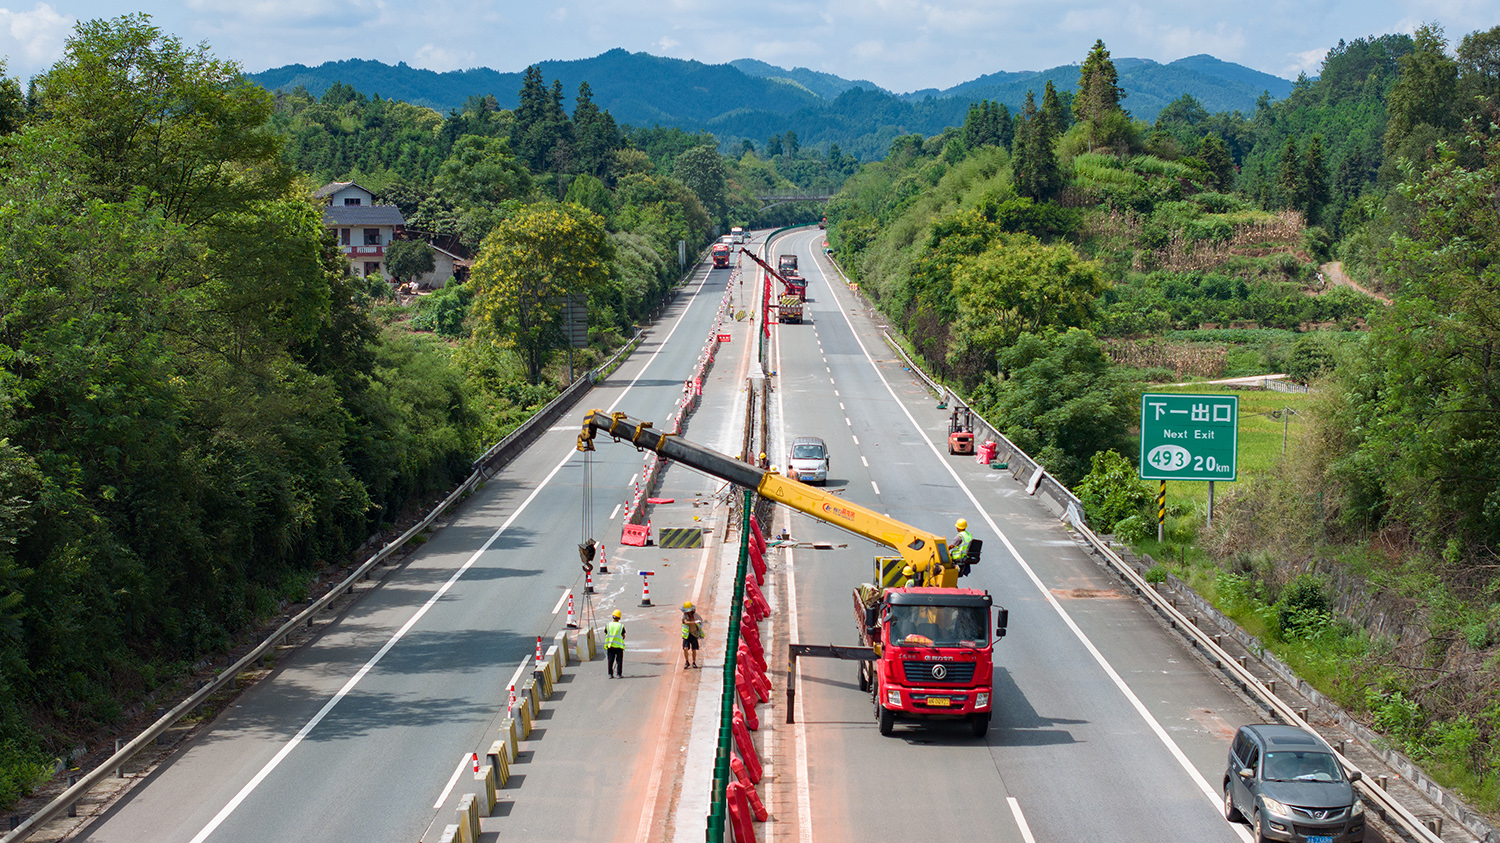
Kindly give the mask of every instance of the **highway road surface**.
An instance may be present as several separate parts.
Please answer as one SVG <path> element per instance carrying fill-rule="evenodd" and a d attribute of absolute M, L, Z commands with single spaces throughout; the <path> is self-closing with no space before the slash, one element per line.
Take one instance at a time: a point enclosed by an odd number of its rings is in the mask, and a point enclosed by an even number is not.
<path fill-rule="evenodd" d="M 1229 741 L 1237 725 L 1263 718 L 1195 657 L 1086 553 L 1058 519 L 1007 473 L 946 453 L 948 415 L 903 367 L 821 251 L 822 231 L 787 237 L 774 251 L 796 250 L 809 283 L 808 324 L 783 326 L 776 334 L 779 453 L 792 436 L 818 435 L 829 443 L 833 488 L 845 497 L 908 523 L 952 537 L 956 518 L 966 518 L 975 537 L 984 540 L 984 558 L 962 584 L 988 590 L 1009 612 L 1009 635 L 996 645 L 994 720 L 985 739 L 971 738 L 966 725 L 898 725 L 893 737 L 878 734 L 870 694 L 857 691 L 854 662 L 801 659 L 799 752 L 805 754 L 810 839 L 818 841 L 968 839 L 1016 841 L 1248 841 L 1244 827 L 1226 824 L 1217 801 Z M 847 544 L 846 548 L 789 551 L 796 608 L 796 639 L 805 643 L 857 644 L 851 590 L 872 577 L 872 557 L 887 550 L 798 513 L 788 519 L 793 538 Z"/>

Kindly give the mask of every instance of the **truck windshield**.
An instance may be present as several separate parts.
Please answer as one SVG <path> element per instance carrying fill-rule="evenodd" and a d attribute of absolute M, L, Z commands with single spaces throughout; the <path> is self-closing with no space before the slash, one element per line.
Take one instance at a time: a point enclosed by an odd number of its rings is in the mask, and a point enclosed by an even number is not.
<path fill-rule="evenodd" d="M 891 643 L 898 646 L 948 646 L 981 647 L 987 644 L 988 611 L 981 607 L 896 605 L 891 607 Z"/>
<path fill-rule="evenodd" d="M 794 446 L 792 452 L 792 459 L 822 459 L 824 455 L 823 448 L 817 445 L 805 444 Z"/>

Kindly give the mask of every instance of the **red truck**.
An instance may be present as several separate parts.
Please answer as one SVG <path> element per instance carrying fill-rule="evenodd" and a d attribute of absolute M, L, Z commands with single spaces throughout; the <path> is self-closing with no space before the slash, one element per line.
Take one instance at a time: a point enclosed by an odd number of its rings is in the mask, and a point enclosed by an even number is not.
<path fill-rule="evenodd" d="M 863 648 L 868 648 L 870 658 L 860 657 L 859 690 L 872 691 L 879 731 L 889 736 L 898 720 L 966 721 L 973 735 L 980 738 L 988 731 L 992 709 L 993 645 L 1005 635 L 1009 612 L 1000 608 L 993 640 L 990 636 L 992 598 L 986 591 L 971 589 L 909 587 L 880 588 L 867 583 L 855 591 L 855 607 Z"/>
<path fill-rule="evenodd" d="M 762 497 L 895 549 L 901 556 L 875 558 L 874 582 L 862 584 L 853 591 L 860 646 L 789 643 L 788 713 L 794 711 L 797 657 L 821 657 L 859 661 L 859 690 L 871 692 L 880 733 L 889 735 L 898 721 L 966 721 L 975 737 L 988 732 L 993 702 L 993 647 L 1006 633 L 1009 612 L 1000 607 L 995 615 L 991 596 L 983 590 L 958 588 L 958 579 L 980 560 L 982 539 L 971 540 L 962 565 L 949 559 L 946 538 L 911 526 L 845 498 L 836 490 L 820 489 L 707 448 L 622 413 L 588 412 L 577 448 L 591 451 L 596 430 L 707 474 L 757 492 Z"/>
<path fill-rule="evenodd" d="M 730 252 L 731 248 L 728 243 L 721 242 L 713 244 L 711 251 L 714 269 L 730 267 Z"/>

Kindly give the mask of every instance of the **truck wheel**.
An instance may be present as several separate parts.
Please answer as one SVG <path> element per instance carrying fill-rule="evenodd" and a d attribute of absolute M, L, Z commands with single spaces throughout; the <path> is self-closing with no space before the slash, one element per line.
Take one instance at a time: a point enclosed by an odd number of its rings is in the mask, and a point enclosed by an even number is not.
<path fill-rule="evenodd" d="M 863 662 L 860 662 L 857 667 L 858 673 L 858 691 L 865 692 L 870 690 L 870 682 L 867 676 L 866 668 Z"/>
<path fill-rule="evenodd" d="M 895 721 L 895 716 L 893 711 L 881 705 L 878 708 L 879 733 L 884 736 L 889 736 L 893 733 Z"/>
<path fill-rule="evenodd" d="M 974 737 L 979 738 L 983 738 L 986 734 L 990 723 L 991 717 L 990 713 L 972 715 L 970 722 L 971 730 Z"/>

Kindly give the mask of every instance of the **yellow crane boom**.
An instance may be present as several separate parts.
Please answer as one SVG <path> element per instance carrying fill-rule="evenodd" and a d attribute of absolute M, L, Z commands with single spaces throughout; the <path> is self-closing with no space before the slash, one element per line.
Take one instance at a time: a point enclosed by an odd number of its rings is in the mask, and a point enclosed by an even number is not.
<path fill-rule="evenodd" d="M 761 496 L 895 549 L 929 586 L 956 587 L 958 568 L 950 561 L 945 538 L 916 528 L 833 494 L 747 463 L 669 433 L 654 430 L 651 423 L 632 418 L 621 412 L 611 414 L 595 408 L 586 415 L 577 445 L 578 451 L 592 451 L 595 431 L 602 431 L 616 440 L 622 440 L 718 478 L 755 491 Z"/>

